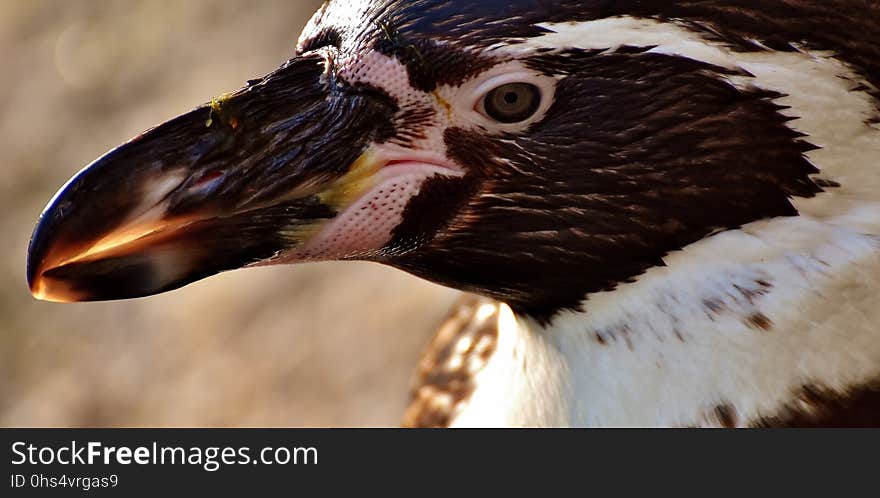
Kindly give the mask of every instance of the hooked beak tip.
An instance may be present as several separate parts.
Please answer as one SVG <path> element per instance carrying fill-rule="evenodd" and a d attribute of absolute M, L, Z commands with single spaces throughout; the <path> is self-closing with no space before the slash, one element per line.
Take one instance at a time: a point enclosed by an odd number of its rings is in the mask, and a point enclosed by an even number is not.
<path fill-rule="evenodd" d="M 28 263 L 27 276 L 29 290 L 34 298 L 41 301 L 52 302 L 72 302 L 84 300 L 68 284 L 61 280 L 56 280 L 45 274 L 45 270 L 35 259 L 31 253 Z"/>
<path fill-rule="evenodd" d="M 36 300 L 50 302 L 70 302 L 74 300 L 68 299 L 59 294 L 54 294 L 49 292 L 45 283 L 44 279 L 40 278 L 31 286 L 31 291 L 32 295 Z"/>
<path fill-rule="evenodd" d="M 45 275 L 41 272 L 29 279 L 29 286 L 31 294 L 36 300 L 50 302 L 64 303 L 82 301 L 83 297 L 62 280 L 57 280 Z"/>

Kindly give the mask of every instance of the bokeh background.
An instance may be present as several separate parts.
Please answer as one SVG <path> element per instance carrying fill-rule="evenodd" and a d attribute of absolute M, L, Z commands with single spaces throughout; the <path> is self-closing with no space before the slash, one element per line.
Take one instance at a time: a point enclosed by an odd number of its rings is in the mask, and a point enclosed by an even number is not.
<path fill-rule="evenodd" d="M 409 380 L 421 350 L 457 294 L 380 265 L 365 263 L 323 263 L 228 272 L 162 296 L 108 303 L 56 304 L 33 301 L 25 285 L 26 245 L 38 213 L 58 187 L 84 164 L 138 132 L 269 72 L 290 56 L 300 29 L 320 2 L 309 0 L 0 0 L 0 252 L 0 426 L 382 426 L 398 424 L 407 400 Z"/>

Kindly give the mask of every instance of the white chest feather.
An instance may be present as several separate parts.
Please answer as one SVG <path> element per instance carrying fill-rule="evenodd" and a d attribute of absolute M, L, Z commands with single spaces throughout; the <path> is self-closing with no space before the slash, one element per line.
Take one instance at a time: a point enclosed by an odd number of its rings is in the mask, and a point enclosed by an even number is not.
<path fill-rule="evenodd" d="M 529 321 L 502 320 L 497 351 L 479 378 L 471 401 L 455 421 L 455 425 L 627 425 L 650 426 L 717 424 L 713 414 L 720 405 L 732 408 L 740 425 L 776 414 L 792 402 L 801 386 L 817 384 L 840 391 L 880 376 L 880 238 L 798 217 L 756 223 L 737 231 L 718 234 L 667 258 L 669 267 L 652 269 L 636 282 L 590 297 L 585 304 L 586 313 L 564 313 L 546 330 Z"/>

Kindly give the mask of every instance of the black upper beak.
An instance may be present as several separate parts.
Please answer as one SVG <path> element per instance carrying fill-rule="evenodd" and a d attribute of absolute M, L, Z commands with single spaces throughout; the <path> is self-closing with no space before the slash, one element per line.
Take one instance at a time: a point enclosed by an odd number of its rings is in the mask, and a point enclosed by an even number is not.
<path fill-rule="evenodd" d="M 278 70 L 231 95 L 224 96 L 146 132 L 97 159 L 63 186 L 43 211 L 29 244 L 27 279 L 35 298 L 57 301 L 107 300 L 143 296 L 176 288 L 215 273 L 266 260 L 302 242 L 297 236 L 336 214 L 333 207 L 320 202 L 320 190 L 341 177 L 370 141 L 383 106 L 357 95 L 343 95 L 334 90 L 333 83 L 324 73 L 324 59 L 315 55 L 294 58 Z"/>

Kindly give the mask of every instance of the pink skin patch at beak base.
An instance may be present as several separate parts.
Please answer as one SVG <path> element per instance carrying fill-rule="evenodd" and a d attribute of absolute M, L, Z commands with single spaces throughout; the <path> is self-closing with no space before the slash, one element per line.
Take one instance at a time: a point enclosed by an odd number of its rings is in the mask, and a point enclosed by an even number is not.
<path fill-rule="evenodd" d="M 404 210 L 411 199 L 418 194 L 424 181 L 435 176 L 461 176 L 463 172 L 433 163 L 397 160 L 387 164 L 374 175 L 376 185 L 355 201 L 341 213 L 326 224 L 300 248 L 284 259 L 289 261 L 341 259 L 361 257 L 373 254 L 391 240 L 393 230 L 401 223 Z"/>

